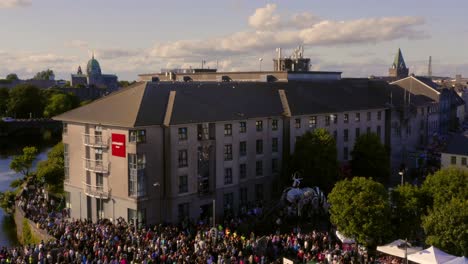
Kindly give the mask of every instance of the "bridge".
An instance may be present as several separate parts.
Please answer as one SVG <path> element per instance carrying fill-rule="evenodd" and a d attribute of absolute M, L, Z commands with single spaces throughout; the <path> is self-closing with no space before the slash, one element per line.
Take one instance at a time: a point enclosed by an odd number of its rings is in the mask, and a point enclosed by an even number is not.
<path fill-rule="evenodd" d="M 10 119 L 6 118 L 2 120 L 0 118 L 0 137 L 6 137 L 12 135 L 41 135 L 44 131 L 59 132 L 62 128 L 61 122 L 54 120 L 46 118 L 30 119 Z"/>

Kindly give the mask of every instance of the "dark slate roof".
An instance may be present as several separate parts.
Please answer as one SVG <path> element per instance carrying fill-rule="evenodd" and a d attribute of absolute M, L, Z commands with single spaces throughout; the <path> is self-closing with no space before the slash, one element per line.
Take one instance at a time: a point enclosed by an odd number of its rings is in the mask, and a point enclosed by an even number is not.
<path fill-rule="evenodd" d="M 449 144 L 447 146 L 445 151 L 442 151 L 445 153 L 468 156 L 468 132 L 464 132 L 466 133 L 458 134 L 454 135 L 450 140 Z"/>
<path fill-rule="evenodd" d="M 434 82 L 430 78 L 426 77 L 418 76 L 412 76 L 415 78 L 421 82 L 422 82 L 426 85 L 436 90 L 440 89 L 440 86 Z"/>
<path fill-rule="evenodd" d="M 139 83 L 100 99 L 87 105 L 70 111 L 56 117 L 54 119 L 70 122 L 92 123 L 126 127 L 132 127 L 156 125 L 162 125 L 164 119 L 170 91 L 176 92 L 170 125 L 178 124 L 238 120 L 282 115 L 284 111 L 281 102 L 278 90 L 284 88 L 292 115 L 302 115 L 324 113 L 331 113 L 357 110 L 386 108 L 389 102 L 392 89 L 402 89 L 393 87 L 386 82 L 363 79 L 344 80 L 337 81 L 297 82 L 191 82 L 157 82 Z"/>

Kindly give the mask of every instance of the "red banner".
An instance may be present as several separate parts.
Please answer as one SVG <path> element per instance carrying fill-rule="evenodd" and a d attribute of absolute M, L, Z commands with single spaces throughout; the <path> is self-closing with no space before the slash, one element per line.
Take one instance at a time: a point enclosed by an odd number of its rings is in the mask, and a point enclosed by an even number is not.
<path fill-rule="evenodd" d="M 122 157 L 126 157 L 126 142 L 125 135 L 123 134 L 116 134 L 112 133 L 112 154 L 113 156 Z"/>

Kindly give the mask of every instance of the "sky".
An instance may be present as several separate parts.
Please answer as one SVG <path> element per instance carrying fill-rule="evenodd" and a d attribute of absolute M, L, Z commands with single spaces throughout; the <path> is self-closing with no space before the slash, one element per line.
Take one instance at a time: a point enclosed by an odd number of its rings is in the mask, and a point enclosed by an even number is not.
<path fill-rule="evenodd" d="M 427 75 L 428 59 L 431 55 L 433 75 L 440 76 L 468 75 L 468 0 L 293 0 L 264 1 L 256 0 L 199 0 L 195 1 L 125 0 L 0 0 L 0 79 L 10 73 L 17 73 L 21 79 L 32 78 L 36 72 L 47 69 L 53 69 L 58 79 L 70 80 L 70 73 L 75 73 L 79 65 L 84 69 L 93 52 L 104 73 L 117 74 L 120 80 L 137 80 L 140 73 L 159 72 L 161 68 L 200 68 L 202 61 L 206 61 L 205 67 L 217 68 L 221 71 L 257 70 L 271 70 L 276 48 L 282 48 L 284 56 L 289 56 L 297 45 L 304 45 L 304 56 L 311 58 L 312 70 L 342 71 L 344 77 L 386 76 L 399 47 L 412 74 Z"/>

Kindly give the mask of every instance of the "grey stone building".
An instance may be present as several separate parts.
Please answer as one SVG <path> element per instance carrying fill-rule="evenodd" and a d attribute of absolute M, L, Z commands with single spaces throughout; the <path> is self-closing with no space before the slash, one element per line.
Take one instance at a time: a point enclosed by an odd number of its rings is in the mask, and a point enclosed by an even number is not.
<path fill-rule="evenodd" d="M 118 76 L 111 74 L 102 74 L 101 68 L 99 62 L 95 59 L 93 54 L 91 59 L 88 61 L 85 75 L 82 71 L 81 66 L 79 66 L 76 74 L 71 74 L 71 86 L 76 87 L 76 86 L 93 87 L 105 89 L 109 92 L 117 90 L 119 86 L 118 81 Z"/>

